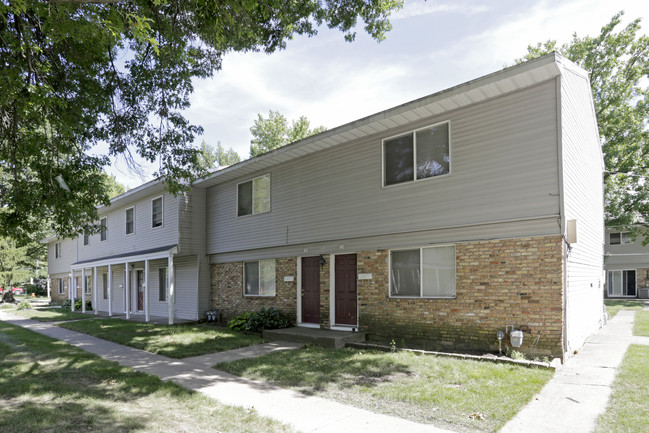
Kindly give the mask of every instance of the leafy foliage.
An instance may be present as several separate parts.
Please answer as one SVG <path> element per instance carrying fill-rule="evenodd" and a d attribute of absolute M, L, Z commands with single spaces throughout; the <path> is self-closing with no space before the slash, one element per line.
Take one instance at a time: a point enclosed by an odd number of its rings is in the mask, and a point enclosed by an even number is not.
<path fill-rule="evenodd" d="M 204 170 L 232 165 L 240 162 L 240 157 L 234 149 L 230 148 L 226 150 L 218 141 L 216 148 L 208 144 L 203 140 L 200 147 L 198 157 L 198 165 Z"/>
<path fill-rule="evenodd" d="M 603 27 L 600 34 L 594 37 L 578 37 L 575 33 L 571 42 L 559 47 L 554 39 L 528 47 L 527 55 L 516 61 L 524 61 L 554 51 L 558 52 L 589 71 L 605 164 L 605 209 L 607 226 L 627 229 L 637 233 L 639 224 L 649 227 L 649 190 L 645 184 L 649 176 L 649 133 L 648 129 L 649 111 L 649 37 L 640 34 L 640 19 L 636 19 L 618 31 L 623 11 L 612 17 L 611 21 Z"/>
<path fill-rule="evenodd" d="M 250 129 L 253 136 L 250 148 L 250 156 L 254 157 L 296 141 L 300 140 L 309 136 L 325 131 L 326 127 L 320 126 L 310 130 L 310 121 L 304 116 L 292 121 L 290 126 L 285 116 L 276 111 L 270 110 L 267 119 L 260 114 Z"/>
<path fill-rule="evenodd" d="M 235 317 L 228 322 L 227 327 L 232 330 L 239 331 L 245 331 L 260 332 L 266 329 L 275 329 L 286 328 L 292 326 L 293 322 L 288 316 L 272 307 L 267 309 L 263 308 L 257 312 L 245 312 L 240 315 Z"/>
<path fill-rule="evenodd" d="M 306 0 L 289 2 L 276 0 L 260 2 L 255 0 L 193 1 L 169 0 L 89 0 L 69 1 L 3 0 L 0 4 L 0 235 L 24 240 L 42 227 L 43 221 L 51 222 L 51 229 L 62 237 L 72 237 L 97 218 L 96 204 L 107 205 L 109 198 L 101 173 L 111 156 L 121 156 L 134 165 L 133 153 L 150 162 L 158 162 L 160 168 L 155 175 L 165 180 L 169 192 L 178 193 L 202 172 L 197 164 L 198 151 L 190 145 L 203 130 L 182 115 L 189 106 L 193 80 L 210 77 L 220 68 L 223 56 L 228 52 L 262 51 L 270 53 L 283 48 L 294 35 L 314 35 L 321 24 L 340 30 L 348 41 L 354 40 L 356 23 L 363 20 L 365 31 L 377 40 L 382 40 L 390 27 L 389 14 L 403 5 L 401 0 Z M 100 143 L 108 143 L 108 151 L 98 154 L 90 152 Z"/>
<path fill-rule="evenodd" d="M 36 241 L 32 241 L 24 245 L 8 237 L 0 237 L 0 286 L 5 287 L 11 287 L 27 281 L 32 277 L 37 277 L 46 276 L 46 266 L 47 262 L 46 253 L 46 246 Z"/>

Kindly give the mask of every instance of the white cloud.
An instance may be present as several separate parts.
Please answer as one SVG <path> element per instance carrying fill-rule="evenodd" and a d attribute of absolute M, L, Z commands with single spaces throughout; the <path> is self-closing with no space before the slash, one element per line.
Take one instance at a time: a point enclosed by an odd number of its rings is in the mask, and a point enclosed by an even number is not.
<path fill-rule="evenodd" d="M 391 20 L 397 20 L 428 15 L 431 14 L 447 13 L 468 15 L 482 13 L 491 9 L 484 4 L 473 4 L 461 2 L 443 3 L 431 1 L 429 2 L 419 2 L 406 2 L 403 9 L 391 16 Z"/>

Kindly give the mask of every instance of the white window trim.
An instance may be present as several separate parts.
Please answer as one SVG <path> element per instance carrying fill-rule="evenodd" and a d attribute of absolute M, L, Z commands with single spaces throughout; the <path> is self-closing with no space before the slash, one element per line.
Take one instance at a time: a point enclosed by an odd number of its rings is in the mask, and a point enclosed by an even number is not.
<path fill-rule="evenodd" d="M 92 292 L 92 276 L 90 275 L 86 275 L 85 277 L 86 281 L 82 284 L 84 284 L 83 290 L 84 294 L 91 294 Z"/>
<path fill-rule="evenodd" d="M 65 293 L 65 288 L 64 279 L 60 278 L 59 277 L 58 282 L 57 293 L 61 295 Z"/>
<path fill-rule="evenodd" d="M 156 301 L 159 303 L 168 304 L 169 300 L 169 279 L 168 266 L 162 266 L 157 268 L 157 273 L 158 283 Z M 165 291 L 164 289 L 165 296 L 165 300 L 160 300 L 160 269 L 165 269 Z"/>
<path fill-rule="evenodd" d="M 90 244 L 90 235 L 87 231 L 87 229 L 84 229 L 83 234 L 83 246 L 89 246 Z"/>
<path fill-rule="evenodd" d="M 451 176 L 453 163 L 451 135 L 451 119 L 439 122 L 423 127 L 401 133 L 382 139 L 381 144 L 381 152 L 382 168 L 381 172 L 382 184 L 382 188 L 390 188 L 403 185 L 409 185 L 415 183 L 444 178 Z M 449 172 L 445 174 L 421 179 L 417 179 L 417 172 L 416 168 L 417 156 L 416 132 L 437 126 L 448 123 L 448 135 L 449 157 Z M 405 136 L 411 134 L 413 137 L 413 180 L 409 181 L 386 185 L 385 180 L 385 142 L 392 139 Z"/>
<path fill-rule="evenodd" d="M 277 297 L 277 263 L 275 259 L 262 259 L 258 260 L 248 260 L 242 262 L 242 292 L 244 297 L 261 298 L 273 298 Z M 246 267 L 245 264 L 248 263 L 258 262 L 258 280 L 261 284 L 261 266 L 260 262 L 265 260 L 271 260 L 275 261 L 275 276 L 274 274 L 275 282 L 275 294 L 271 295 L 261 294 L 245 294 L 246 270 L 245 272 Z M 258 289 L 259 292 L 259 286 Z"/>
<path fill-rule="evenodd" d="M 457 249 L 456 244 L 439 244 L 441 245 L 413 247 L 407 248 L 390 249 L 388 252 L 388 270 L 389 284 L 388 288 L 389 292 L 388 294 L 390 299 L 457 299 L 457 257 L 454 261 L 455 285 L 455 296 L 422 296 L 423 288 L 422 280 L 423 276 L 423 255 L 422 250 L 429 248 L 450 247 L 450 246 L 454 247 L 457 255 Z M 408 251 L 415 250 L 420 249 L 419 265 L 420 267 L 420 296 L 393 296 L 391 288 L 392 284 L 392 268 L 391 264 L 392 258 L 392 251 Z"/>
<path fill-rule="evenodd" d="M 154 229 L 158 229 L 164 227 L 164 197 L 165 196 L 161 195 L 151 199 L 151 220 L 150 218 L 151 224 L 151 228 Z M 153 223 L 153 202 L 158 199 L 162 200 L 161 201 L 161 224 L 158 226 L 154 226 Z"/>
<path fill-rule="evenodd" d="M 107 217 L 103 217 L 101 218 L 100 219 L 100 233 L 99 231 L 100 238 L 100 242 L 106 242 L 107 240 Z M 106 229 L 102 229 L 102 221 L 105 221 L 105 225 L 103 227 Z M 104 233 L 105 233 L 104 238 L 106 239 L 102 239 L 103 232 Z"/>
<path fill-rule="evenodd" d="M 633 239 L 629 236 L 626 237 L 626 242 L 625 240 L 625 236 L 623 235 L 630 235 L 631 232 L 627 231 L 617 231 L 613 232 L 609 232 L 608 237 L 609 246 L 610 245 L 626 245 L 631 244 L 633 243 Z M 613 234 L 619 234 L 620 238 L 620 243 L 616 243 L 614 244 L 610 242 L 611 236 Z"/>
<path fill-rule="evenodd" d="M 236 201 L 235 214 L 237 218 L 243 218 L 269 213 L 272 211 L 272 176 L 270 172 L 264 174 L 250 178 L 244 181 L 240 182 L 236 184 Z M 269 208 L 267 211 L 259 212 L 254 213 L 254 180 L 265 176 L 269 176 L 270 185 L 269 186 Z M 238 203 L 239 195 L 239 185 L 247 182 L 251 182 L 252 186 L 252 213 L 244 215 L 239 215 L 238 213 L 239 207 Z"/>
<path fill-rule="evenodd" d="M 61 252 L 61 242 L 56 242 L 54 246 L 55 248 L 55 259 L 60 259 L 62 255 Z"/>
<path fill-rule="evenodd" d="M 135 206 L 130 206 L 132 207 L 127 208 L 124 210 L 125 222 L 125 232 L 126 236 L 130 236 L 135 234 Z M 132 210 L 131 209 L 133 210 L 133 231 L 130 233 L 127 232 L 127 223 L 128 223 L 126 215 L 127 215 L 128 210 Z"/>
<path fill-rule="evenodd" d="M 108 300 L 108 273 L 102 273 L 102 299 L 104 300 Z"/>
<path fill-rule="evenodd" d="M 609 298 L 613 297 L 614 298 L 628 298 L 633 299 L 638 297 L 638 286 L 637 282 L 638 278 L 638 273 L 637 269 L 616 269 L 612 270 L 607 270 L 606 276 L 607 288 L 607 294 Z M 617 295 L 611 294 L 611 288 L 609 276 L 609 272 L 618 272 L 622 273 L 626 271 L 634 271 L 635 275 L 635 285 L 636 295 Z"/>

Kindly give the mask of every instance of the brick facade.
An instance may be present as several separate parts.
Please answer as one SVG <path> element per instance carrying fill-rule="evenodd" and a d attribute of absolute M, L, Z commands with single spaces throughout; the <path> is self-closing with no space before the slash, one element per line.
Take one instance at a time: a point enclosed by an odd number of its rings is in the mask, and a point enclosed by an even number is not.
<path fill-rule="evenodd" d="M 51 302 L 63 302 L 68 299 L 69 277 L 65 277 L 63 278 L 51 278 L 50 288 Z M 58 290 L 59 286 L 59 281 L 63 279 L 64 288 L 63 293 L 59 294 Z"/>
<path fill-rule="evenodd" d="M 297 306 L 296 302 L 297 280 L 296 257 L 275 259 L 276 271 L 276 293 L 275 297 L 243 296 L 243 262 L 237 262 L 211 265 L 211 307 L 220 311 L 222 316 L 222 320 L 228 321 L 233 317 L 245 312 L 257 311 L 263 308 L 273 307 L 295 318 Z M 294 282 L 284 282 L 284 276 L 294 276 Z"/>
<path fill-rule="evenodd" d="M 524 344 L 518 351 L 528 352 L 538 336 L 534 351 L 536 355 L 562 355 L 563 309 L 563 273 L 562 240 L 560 236 L 469 242 L 456 244 L 456 299 L 398 299 L 389 297 L 389 249 L 357 252 L 357 273 L 372 273 L 372 279 L 358 280 L 358 306 L 360 330 L 365 331 L 370 340 L 388 342 L 393 340 L 399 345 L 416 346 L 441 350 L 498 351 L 496 332 L 510 325 L 525 332 Z M 271 298 L 243 297 L 243 262 L 212 265 L 212 306 L 220 310 L 226 320 L 245 311 L 256 311 L 263 307 L 274 307 L 295 317 L 297 306 L 297 280 L 296 257 L 276 259 L 277 296 Z M 324 329 L 329 327 L 330 285 L 329 257 L 320 272 L 321 325 Z M 284 275 L 295 275 L 295 282 L 284 282 Z M 508 340 L 503 342 L 503 350 L 509 345 Z"/>

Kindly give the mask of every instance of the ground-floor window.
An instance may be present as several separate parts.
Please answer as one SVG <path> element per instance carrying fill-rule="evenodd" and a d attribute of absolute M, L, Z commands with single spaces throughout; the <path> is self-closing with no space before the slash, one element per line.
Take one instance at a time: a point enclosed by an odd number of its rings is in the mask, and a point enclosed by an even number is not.
<path fill-rule="evenodd" d="M 84 292 L 86 294 L 90 294 L 91 292 L 92 287 L 91 282 L 91 276 L 87 275 L 85 279 L 86 279 L 85 283 Z"/>
<path fill-rule="evenodd" d="M 608 270 L 608 296 L 612 297 L 621 296 L 636 297 L 636 270 Z"/>
<path fill-rule="evenodd" d="M 244 295 L 249 296 L 275 296 L 276 292 L 275 273 L 275 259 L 263 260 L 244 263 Z"/>
<path fill-rule="evenodd" d="M 58 279 L 58 294 L 64 294 L 65 290 L 64 283 L 64 279 Z"/>
<path fill-rule="evenodd" d="M 402 250 L 394 250 L 390 252 L 390 297 L 448 298 L 454 298 L 456 294 L 456 254 L 454 245 Z"/>
<path fill-rule="evenodd" d="M 160 302 L 166 302 L 167 296 L 167 268 L 163 267 L 158 269 L 158 281 L 159 285 L 158 289 L 159 295 L 158 297 Z"/>

